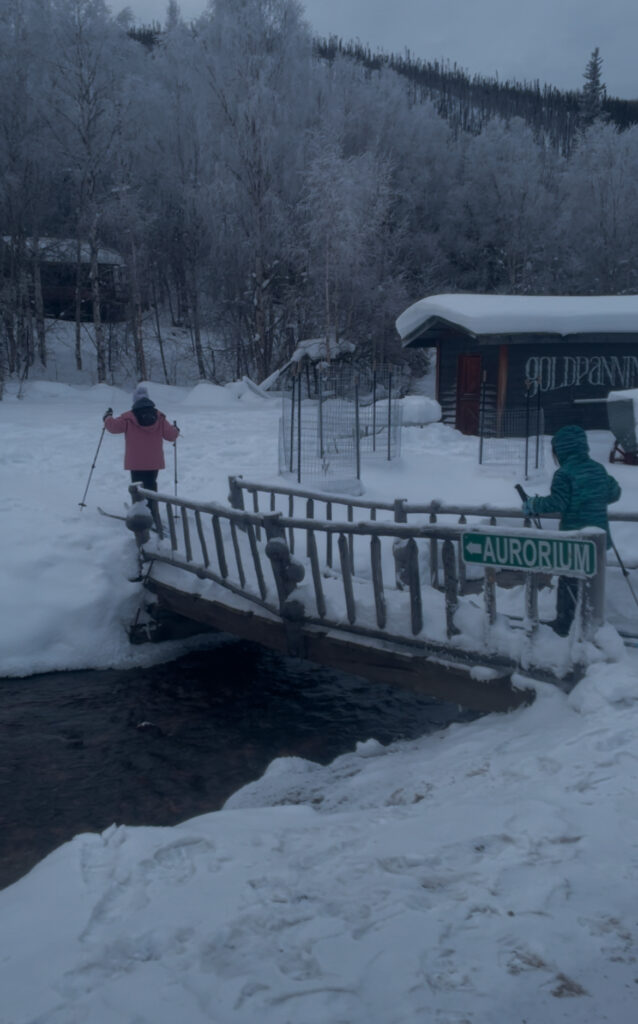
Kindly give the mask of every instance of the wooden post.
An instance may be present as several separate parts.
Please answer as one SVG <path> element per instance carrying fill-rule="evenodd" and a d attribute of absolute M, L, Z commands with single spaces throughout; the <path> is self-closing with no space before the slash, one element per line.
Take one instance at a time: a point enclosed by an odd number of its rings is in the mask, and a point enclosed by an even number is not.
<path fill-rule="evenodd" d="M 303 565 L 292 557 L 284 536 L 281 536 L 276 524 L 272 524 L 274 533 L 266 543 L 266 555 L 270 559 L 278 595 L 281 615 L 285 615 L 285 608 L 289 597 L 298 583 L 303 580 L 305 573 Z M 266 523 L 267 535 L 270 524 Z M 301 606 L 301 601 L 295 603 Z"/>
<path fill-rule="evenodd" d="M 253 510 L 255 514 L 259 514 L 259 498 L 257 489 L 252 491 L 253 505 Z M 256 534 L 257 540 L 261 540 L 261 529 L 258 523 L 256 526 Z"/>
<path fill-rule="evenodd" d="M 525 581 L 525 608 L 526 632 L 529 637 L 533 636 L 538 629 L 539 623 L 538 600 L 538 575 L 535 573 L 527 573 Z"/>
<path fill-rule="evenodd" d="M 221 575 L 223 579 L 227 578 L 229 574 L 225 553 L 220 521 L 218 516 L 214 515 L 212 518 L 212 523 L 219 569 Z"/>
<path fill-rule="evenodd" d="M 484 590 L 484 595 L 485 607 L 489 624 L 492 625 L 496 622 L 496 600 L 495 585 L 496 574 L 493 568 L 489 567 L 485 569 Z"/>
<path fill-rule="evenodd" d="M 182 511 L 182 519 L 184 543 L 185 545 L 186 559 L 188 562 L 192 561 L 192 549 L 188 519 L 188 511 L 185 506 Z"/>
<path fill-rule="evenodd" d="M 351 572 L 354 574 L 354 536 L 351 532 L 348 537 L 348 546 Z M 354 515 L 353 505 L 347 505 L 347 519 L 349 523 L 353 523 Z"/>
<path fill-rule="evenodd" d="M 175 518 L 171 504 L 167 502 L 167 515 L 169 526 L 169 531 L 171 542 L 171 550 L 175 552 L 178 548 L 177 536 L 175 525 Z"/>
<path fill-rule="evenodd" d="M 208 568 L 210 563 L 202 524 L 200 510 L 195 510 L 195 521 L 204 563 L 205 567 Z"/>
<path fill-rule="evenodd" d="M 241 475 L 235 476 L 233 475 L 228 477 L 229 487 L 228 501 L 232 508 L 243 511 L 245 508 L 243 492 L 243 489 L 240 482 L 242 479 Z"/>
<path fill-rule="evenodd" d="M 382 571 L 381 552 L 381 546 L 379 537 L 373 536 L 371 539 L 371 571 L 375 601 L 377 623 L 380 629 L 384 629 L 387 621 L 387 612 L 384 592 Z"/>
<path fill-rule="evenodd" d="M 446 631 L 448 638 L 457 635 L 460 631 L 454 623 L 454 616 L 458 606 L 458 580 L 456 564 L 456 559 L 453 541 L 448 538 L 442 544 L 442 559 L 444 578 L 446 622 Z"/>
<path fill-rule="evenodd" d="M 596 544 L 596 574 L 592 577 L 587 578 L 584 583 L 584 591 L 582 603 L 582 617 L 583 633 L 586 639 L 592 640 L 597 630 L 605 623 L 605 580 L 606 558 L 606 535 L 602 530 L 589 538 Z"/>
<path fill-rule="evenodd" d="M 340 534 L 338 540 L 338 547 L 344 591 L 348 621 L 353 625 L 356 620 L 356 609 L 354 597 L 351 573 L 351 568 L 349 548 L 347 539 L 344 534 Z"/>
<path fill-rule="evenodd" d="M 308 498 L 306 504 L 306 519 L 314 519 L 314 501 L 312 498 Z M 309 557 L 310 553 L 310 535 L 312 531 L 308 530 L 307 533 L 306 556 Z"/>
<path fill-rule="evenodd" d="M 407 502 L 407 499 L 401 499 L 397 498 L 394 502 L 394 523 L 407 523 L 407 514 L 404 507 Z"/>
<path fill-rule="evenodd" d="M 411 617 L 411 627 L 413 635 L 419 634 L 423 626 L 422 605 L 418 559 L 418 549 L 417 544 L 414 538 L 410 538 L 407 543 L 408 573 L 410 595 Z"/>
<path fill-rule="evenodd" d="M 231 534 L 237 569 L 239 577 L 240 583 L 242 590 L 245 586 L 246 580 L 242 561 L 241 554 L 237 532 L 237 524 L 231 519 L 230 524 Z"/>
<path fill-rule="evenodd" d="M 326 615 L 326 606 L 322 583 L 321 569 L 318 557 L 317 547 L 314 530 L 308 530 L 308 553 L 311 565 L 316 605 L 319 617 L 323 619 Z"/>
<path fill-rule="evenodd" d="M 438 546 L 438 540 L 434 535 L 430 540 L 430 582 L 433 587 L 439 588 L 439 569 Z M 429 522 L 432 524 L 437 524 L 437 515 L 436 511 L 440 506 L 438 502 L 432 502 L 430 508 Z"/>
<path fill-rule="evenodd" d="M 262 600 L 266 600 L 267 590 L 261 564 L 255 529 L 252 523 L 248 523 L 246 529 L 248 537 L 260 594 Z"/>
<path fill-rule="evenodd" d="M 458 567 L 458 590 L 459 594 L 464 595 L 466 592 L 466 567 L 462 552 L 462 538 L 459 536 L 458 545 L 458 559 L 457 563 Z M 465 525 L 467 521 L 465 515 L 461 515 L 459 519 L 459 525 Z"/>

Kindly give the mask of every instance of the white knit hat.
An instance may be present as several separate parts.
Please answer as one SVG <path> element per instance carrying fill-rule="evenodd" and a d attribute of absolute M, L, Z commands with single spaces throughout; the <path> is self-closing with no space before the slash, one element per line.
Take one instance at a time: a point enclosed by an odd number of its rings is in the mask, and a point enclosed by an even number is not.
<path fill-rule="evenodd" d="M 142 384 L 138 384 L 135 389 L 133 395 L 133 405 L 139 400 L 143 398 L 148 398 L 148 390 L 146 386 Z"/>

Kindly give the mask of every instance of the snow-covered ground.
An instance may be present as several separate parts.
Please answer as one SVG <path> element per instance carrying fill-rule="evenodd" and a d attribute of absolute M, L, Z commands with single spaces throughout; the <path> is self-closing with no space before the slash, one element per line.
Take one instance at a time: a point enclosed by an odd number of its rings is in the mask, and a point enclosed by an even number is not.
<path fill-rule="evenodd" d="M 103 834 L 77 836 L 0 896 L 0 1024 L 172 1024 L 177 1019 L 193 1024 L 404 1024 L 471 1024 L 560 1022 L 634 1024 L 638 994 L 638 916 L 633 891 L 638 879 L 638 678 L 636 654 L 629 650 L 621 661 L 595 664 L 569 696 L 542 684 L 533 707 L 385 748 L 370 740 L 325 768 L 296 758 L 275 761 L 263 778 L 234 795 L 226 809 L 171 828 L 130 828 L 118 821 Z M 121 523 L 99 516 L 96 506 L 119 512 L 127 496 L 121 437 L 104 436 L 83 510 L 80 505 L 108 406 L 123 412 L 131 396 L 120 389 L 34 382 L 0 402 L 0 538 L 0 674 L 18 676 L 53 669 L 131 665 L 178 654 L 185 646 L 130 648 L 124 631 L 140 600 L 139 584 L 127 582 L 135 567 L 135 545 Z M 177 388 L 149 385 L 152 398 L 181 428 L 177 470 L 180 494 L 225 501 L 229 472 L 266 480 L 276 478 L 278 401 L 259 397 L 244 386 Z M 476 441 L 439 424 L 405 429 L 401 462 L 363 466 L 366 495 L 510 506 L 521 466 L 478 466 Z M 609 579 L 609 606 L 629 627 L 638 613 L 618 570 Z M 613 466 L 624 492 L 618 508 L 636 509 L 638 498 L 638 469 Z M 619 550 L 627 563 L 638 563 L 638 537 L 633 526 L 614 530 Z M 612 436 L 602 432 L 590 436 L 594 456 L 605 462 Z M 174 489 L 173 449 L 169 446 L 160 488 Z M 527 483 L 528 491 L 547 492 L 550 464 Z"/>

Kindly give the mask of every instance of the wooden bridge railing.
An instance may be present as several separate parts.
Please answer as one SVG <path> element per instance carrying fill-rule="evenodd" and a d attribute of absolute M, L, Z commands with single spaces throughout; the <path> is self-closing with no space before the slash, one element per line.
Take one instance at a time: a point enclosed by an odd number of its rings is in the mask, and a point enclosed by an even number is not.
<path fill-rule="evenodd" d="M 390 519 L 397 523 L 405 523 L 426 518 L 432 524 L 454 520 L 460 525 L 466 525 L 468 521 L 487 520 L 491 527 L 514 520 L 529 528 L 532 524 L 530 518 L 525 516 L 520 505 L 508 506 L 448 504 L 437 500 L 421 503 L 398 498 L 390 502 L 308 489 L 281 484 L 268 484 L 247 479 L 240 475 L 229 476 L 229 501 L 234 508 L 245 509 L 245 494 L 256 513 L 265 508 L 272 512 L 279 509 L 290 517 L 300 513 L 307 518 L 323 518 L 329 520 L 337 517 L 334 510 L 343 509 L 342 513 L 350 523 L 359 515 L 374 521 Z M 440 588 L 444 586 L 440 573 L 443 558 L 437 538 L 432 538 L 430 545 L 429 568 L 431 585 Z M 620 512 L 610 507 L 607 512 L 610 523 L 638 523 L 638 512 Z M 466 590 L 466 574 L 464 561 L 457 552 L 457 571 L 459 579 L 459 591 L 462 595 Z M 326 560 L 328 565 L 332 565 L 331 540 L 327 540 Z M 560 516 L 556 514 L 543 515 L 543 521 L 558 523 Z M 290 530 L 289 545 L 294 553 L 295 544 L 294 531 Z M 624 559 L 625 567 L 633 569 L 638 568 L 638 563 Z"/>
<path fill-rule="evenodd" d="M 358 501 L 345 521 L 315 518 L 313 506 L 304 518 L 273 511 L 248 510 L 211 503 L 198 502 L 132 487 L 134 500 L 153 500 L 165 514 L 168 529 L 164 543 L 141 546 L 145 560 L 171 565 L 218 584 L 293 623 L 315 624 L 400 643 L 435 641 L 457 651 L 472 645 L 455 622 L 460 597 L 458 552 L 466 525 L 434 522 L 425 524 L 372 520 L 354 521 L 354 508 L 367 507 Z M 593 579 L 579 579 L 579 603 L 585 635 L 590 635 L 604 619 L 604 535 L 598 530 L 596 539 L 598 550 L 598 572 Z M 525 631 L 529 638 L 538 630 L 538 572 L 526 571 Z M 441 590 L 423 587 L 423 546 L 434 542 L 440 548 Z M 498 619 L 494 569 L 485 572 L 483 621 L 488 630 Z M 304 562 L 294 556 L 290 536 L 305 537 Z M 554 531 L 546 531 L 544 538 L 566 538 Z M 306 503 L 315 499 L 304 494 Z M 320 557 L 320 545 L 327 557 Z M 324 495 L 320 500 L 335 501 Z"/>

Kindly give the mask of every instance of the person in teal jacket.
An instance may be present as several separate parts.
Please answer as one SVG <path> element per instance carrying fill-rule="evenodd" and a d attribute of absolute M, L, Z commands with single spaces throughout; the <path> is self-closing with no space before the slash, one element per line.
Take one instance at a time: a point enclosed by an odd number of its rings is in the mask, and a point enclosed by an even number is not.
<path fill-rule="evenodd" d="M 523 512 L 529 516 L 540 516 L 551 513 L 560 513 L 560 530 L 576 530 L 590 526 L 599 527 L 607 532 L 607 547 L 612 546 L 606 507 L 619 499 L 621 492 L 619 484 L 602 465 L 591 458 L 586 433 L 579 425 L 568 425 L 559 429 L 552 439 L 552 452 L 559 467 L 554 474 L 549 495 L 528 498 L 523 504 Z M 559 580 L 556 611 L 556 618 L 548 624 L 558 635 L 565 636 L 569 633 L 575 614 L 578 584 L 577 579 L 561 576 Z"/>

